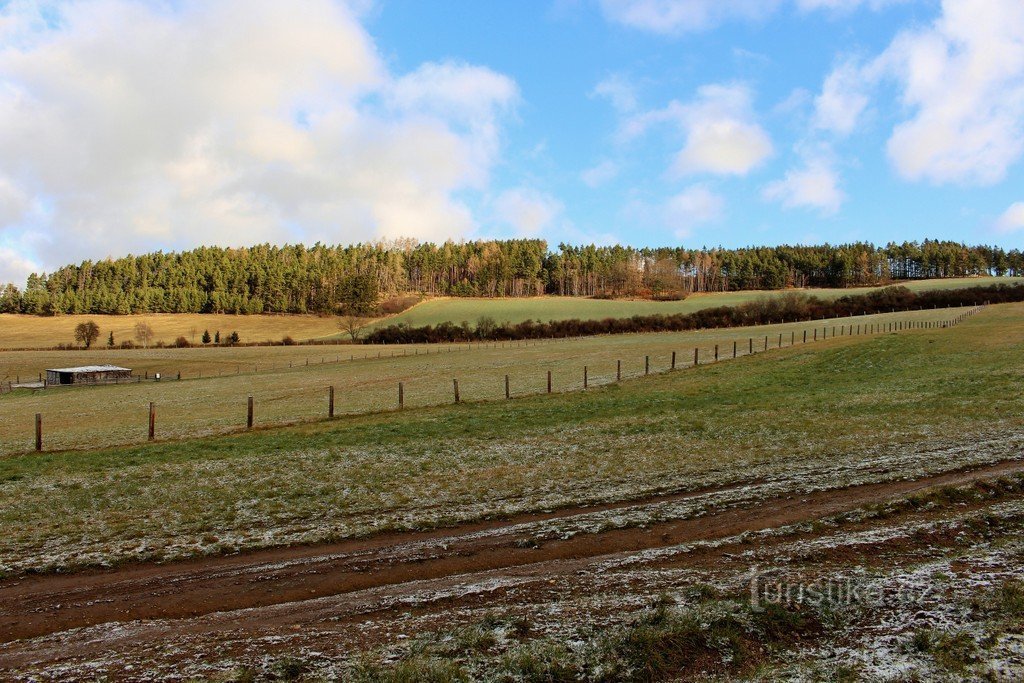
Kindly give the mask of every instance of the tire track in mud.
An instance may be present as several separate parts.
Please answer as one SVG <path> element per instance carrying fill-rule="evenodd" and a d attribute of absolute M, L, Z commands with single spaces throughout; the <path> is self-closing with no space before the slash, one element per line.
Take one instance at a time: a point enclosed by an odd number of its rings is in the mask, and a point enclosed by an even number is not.
<path fill-rule="evenodd" d="M 887 481 L 803 494 L 798 492 L 707 512 L 700 516 L 654 522 L 648 526 L 589 531 L 537 542 L 528 531 L 513 528 L 531 522 L 569 519 L 598 511 L 641 507 L 751 486 L 750 482 L 724 487 L 516 517 L 505 520 L 465 525 L 445 530 L 391 534 L 368 539 L 325 545 L 284 548 L 160 565 L 136 565 L 108 571 L 61 575 L 29 576 L 0 582 L 0 643 L 12 644 L 0 650 L 0 665 L 19 648 L 13 641 L 49 635 L 75 628 L 142 620 L 163 620 L 160 630 L 173 633 L 176 619 L 186 631 L 195 617 L 233 611 L 233 626 L 259 628 L 274 620 L 265 608 L 276 606 L 292 620 L 296 613 L 286 605 L 370 589 L 387 588 L 397 591 L 414 582 L 490 572 L 511 576 L 527 572 L 530 566 L 551 568 L 562 563 L 572 565 L 615 554 L 636 552 L 694 541 L 705 541 L 807 521 L 912 494 L 924 488 L 957 484 L 1024 472 L 1024 460 L 1010 459 L 985 466 L 957 470 L 914 480 Z"/>

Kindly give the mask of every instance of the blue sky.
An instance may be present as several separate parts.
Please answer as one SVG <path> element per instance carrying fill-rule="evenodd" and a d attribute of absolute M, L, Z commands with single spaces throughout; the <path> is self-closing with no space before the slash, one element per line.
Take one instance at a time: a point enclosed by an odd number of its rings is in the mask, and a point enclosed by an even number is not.
<path fill-rule="evenodd" d="M 554 0 L 523 2 L 360 0 L 167 2 L 13 0 L 0 9 L 0 281 L 71 261 L 206 244 L 241 245 L 265 241 L 349 242 L 406 237 L 428 240 L 531 236 L 558 242 L 688 246 L 947 239 L 1020 247 L 1024 226 L 1024 9 L 1018 0 Z"/>

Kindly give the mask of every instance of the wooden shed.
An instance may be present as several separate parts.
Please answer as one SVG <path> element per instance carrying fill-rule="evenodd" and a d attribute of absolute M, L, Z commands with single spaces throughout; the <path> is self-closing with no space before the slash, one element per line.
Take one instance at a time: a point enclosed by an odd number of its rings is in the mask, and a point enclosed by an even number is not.
<path fill-rule="evenodd" d="M 131 369 L 110 365 L 97 365 L 54 369 L 46 369 L 46 385 L 53 385 L 93 384 L 110 383 L 121 381 L 129 381 L 132 373 Z"/>

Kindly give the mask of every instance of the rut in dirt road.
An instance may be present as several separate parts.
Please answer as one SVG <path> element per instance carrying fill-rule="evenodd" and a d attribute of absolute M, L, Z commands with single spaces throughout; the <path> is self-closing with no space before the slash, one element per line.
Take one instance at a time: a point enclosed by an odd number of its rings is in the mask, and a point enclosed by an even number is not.
<path fill-rule="evenodd" d="M 888 482 L 753 501 L 743 505 L 712 510 L 700 517 L 659 521 L 642 528 L 618 528 L 536 541 L 523 522 L 588 515 L 599 509 L 636 508 L 703 494 L 694 492 L 541 515 L 526 515 L 502 522 L 468 525 L 442 531 L 388 535 L 373 539 L 312 547 L 287 548 L 162 565 L 143 565 L 105 572 L 29 577 L 0 583 L 0 643 L 40 636 L 84 626 L 144 619 L 173 619 L 285 603 L 379 587 L 483 571 L 509 569 L 537 563 L 584 559 L 713 539 L 817 519 L 873 503 L 884 502 L 923 489 L 1024 472 L 1023 460 L 1008 460 L 980 468 L 956 471 L 916 480 Z"/>

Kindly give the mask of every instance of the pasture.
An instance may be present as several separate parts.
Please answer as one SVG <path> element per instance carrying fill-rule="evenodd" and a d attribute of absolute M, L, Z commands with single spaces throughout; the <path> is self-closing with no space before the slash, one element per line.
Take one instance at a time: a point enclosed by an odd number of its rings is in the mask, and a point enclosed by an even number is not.
<path fill-rule="evenodd" d="M 24 451 L 33 445 L 33 415 L 42 413 L 47 449 L 88 448 L 134 443 L 145 439 L 149 402 L 157 404 L 157 436 L 162 439 L 181 439 L 236 430 L 245 425 L 247 396 L 254 396 L 256 425 L 266 426 L 325 418 L 328 386 L 336 387 L 336 415 L 386 411 L 398 408 L 398 383 L 403 383 L 405 407 L 423 407 L 453 402 L 453 380 L 458 379 L 462 401 L 503 399 L 505 374 L 509 376 L 511 394 L 516 397 L 546 392 L 547 372 L 551 372 L 554 393 L 582 389 L 584 365 L 590 387 L 614 383 L 621 360 L 624 379 L 644 374 L 647 355 L 652 373 L 666 370 L 675 351 L 679 368 L 692 365 L 695 348 L 700 364 L 714 361 L 714 347 L 718 344 L 720 359 L 731 357 L 734 344 L 739 355 L 763 350 L 766 336 L 770 349 L 802 342 L 804 330 L 810 339 L 829 337 L 848 325 L 884 325 L 894 321 L 934 321 L 951 319 L 960 309 L 941 309 L 821 321 L 675 333 L 620 335 L 510 343 L 403 346 L 259 347 L 140 350 L 91 352 L 14 351 L 0 354 L 4 377 L 37 377 L 35 368 L 104 361 L 132 368 L 136 375 L 162 373 L 163 381 L 120 385 L 19 389 L 0 398 L 6 420 L 0 425 L 0 454 Z"/>

